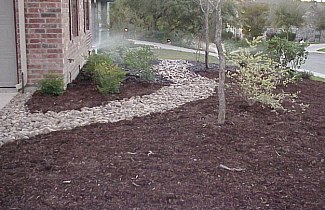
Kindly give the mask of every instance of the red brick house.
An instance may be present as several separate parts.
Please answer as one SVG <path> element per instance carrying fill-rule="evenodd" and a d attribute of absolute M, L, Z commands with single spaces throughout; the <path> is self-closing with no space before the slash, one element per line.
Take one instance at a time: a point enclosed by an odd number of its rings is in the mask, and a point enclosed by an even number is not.
<path fill-rule="evenodd" d="M 85 57 L 88 56 L 92 46 L 91 42 L 90 17 L 91 5 L 97 2 L 93 0 L 64 0 L 0 0 L 0 88 L 15 88 L 20 89 L 23 85 L 35 85 L 46 73 L 53 72 L 64 75 L 65 84 L 69 83 L 77 76 L 80 69 L 85 64 Z"/>

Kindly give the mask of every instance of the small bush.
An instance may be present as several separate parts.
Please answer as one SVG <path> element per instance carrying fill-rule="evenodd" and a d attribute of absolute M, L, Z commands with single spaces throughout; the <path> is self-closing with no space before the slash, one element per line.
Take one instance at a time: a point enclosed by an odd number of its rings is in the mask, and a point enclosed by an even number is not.
<path fill-rule="evenodd" d="M 150 82 L 154 81 L 154 73 L 152 69 L 151 68 L 152 62 L 156 59 L 154 55 L 154 54 L 149 47 L 143 47 L 139 49 L 131 49 L 127 52 L 125 57 L 124 59 L 125 63 L 131 70 L 131 74 L 138 75 L 142 80 Z"/>
<path fill-rule="evenodd" d="M 39 88 L 41 93 L 47 95 L 51 95 L 55 96 L 60 95 L 64 92 L 64 83 L 63 76 L 55 74 L 48 74 L 44 76 L 44 79 L 40 80 L 39 83 Z"/>
<path fill-rule="evenodd" d="M 120 89 L 120 86 L 125 76 L 125 72 L 123 71 L 117 66 L 109 62 L 102 62 L 104 63 L 97 64 L 95 67 L 95 71 L 94 76 L 95 74 L 95 79 L 99 92 L 103 94 L 114 93 L 119 93 Z"/>
<path fill-rule="evenodd" d="M 311 72 L 307 71 L 304 71 L 297 73 L 300 74 L 302 79 L 310 79 L 315 75 Z"/>
<path fill-rule="evenodd" d="M 221 36 L 222 40 L 228 40 L 233 38 L 233 33 L 232 32 L 223 30 Z"/>
<path fill-rule="evenodd" d="M 113 62 L 119 64 L 119 65 L 124 63 L 124 58 L 126 53 L 130 47 L 128 46 L 120 46 L 113 49 L 106 49 L 105 53 L 106 53 L 109 58 L 112 59 Z"/>
<path fill-rule="evenodd" d="M 284 92 L 275 91 L 278 85 L 285 86 L 293 80 L 286 76 L 287 70 L 280 68 L 276 68 L 274 63 L 267 55 L 263 54 L 252 54 L 249 49 L 245 49 L 235 53 L 228 55 L 230 60 L 234 63 L 238 65 L 239 69 L 233 76 L 238 82 L 242 97 L 247 101 L 249 105 L 253 105 L 255 102 L 259 102 L 264 105 L 270 107 L 275 110 L 285 110 L 283 106 L 282 107 L 282 102 L 286 99 L 293 101 L 295 96 L 297 95 Z M 241 65 L 244 61 L 246 65 Z"/>
<path fill-rule="evenodd" d="M 275 33 L 267 34 L 267 37 L 271 39 L 275 37 L 277 37 L 288 40 L 289 41 L 295 41 L 296 35 L 296 33 L 288 32 L 289 33 L 285 32 L 280 32 L 282 33 Z"/>
<path fill-rule="evenodd" d="M 96 65 L 104 63 L 108 63 L 112 64 L 113 63 L 111 59 L 110 59 L 108 55 L 104 54 L 92 54 L 87 58 L 87 62 L 82 69 L 82 72 L 86 74 L 88 74 L 89 77 L 93 77 L 93 76 L 95 69 Z"/>

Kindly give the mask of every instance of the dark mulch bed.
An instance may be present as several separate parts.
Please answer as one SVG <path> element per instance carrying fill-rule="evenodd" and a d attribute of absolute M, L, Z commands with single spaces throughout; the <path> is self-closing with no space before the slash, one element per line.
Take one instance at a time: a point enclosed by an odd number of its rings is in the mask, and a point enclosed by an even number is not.
<path fill-rule="evenodd" d="M 58 112 L 68 110 L 79 110 L 84 107 L 93 107 L 107 104 L 109 102 L 115 100 L 120 100 L 126 98 L 130 98 L 133 96 L 140 96 L 150 94 L 156 91 L 163 86 L 171 84 L 169 82 L 163 81 L 155 83 L 149 83 L 141 81 L 138 79 L 133 77 L 129 77 L 121 84 L 120 93 L 116 94 L 110 94 L 106 95 L 99 93 L 96 86 L 92 80 L 76 79 L 73 83 L 69 85 L 67 89 L 62 95 L 54 97 L 41 94 L 40 91 L 36 91 L 31 98 L 26 104 L 31 113 L 39 112 L 46 113 L 47 111 L 51 111 Z"/>
<path fill-rule="evenodd" d="M 324 83 L 306 80 L 288 88 L 292 91 L 301 90 L 300 98 L 306 103 L 310 104 L 310 108 L 303 114 L 293 112 L 289 113 L 277 114 L 257 104 L 251 107 L 247 107 L 232 88 L 227 88 L 227 123 L 221 127 L 216 124 L 217 114 L 217 97 L 213 96 L 207 99 L 189 103 L 166 113 L 158 113 L 128 121 L 104 124 L 96 124 L 67 131 L 54 132 L 46 135 L 40 135 L 29 140 L 23 140 L 4 145 L 0 150 L 0 208 L 5 209 L 164 209 L 325 209 L 325 87 Z M 220 167 L 220 164 L 233 168 L 246 169 L 242 171 L 233 171 Z"/>

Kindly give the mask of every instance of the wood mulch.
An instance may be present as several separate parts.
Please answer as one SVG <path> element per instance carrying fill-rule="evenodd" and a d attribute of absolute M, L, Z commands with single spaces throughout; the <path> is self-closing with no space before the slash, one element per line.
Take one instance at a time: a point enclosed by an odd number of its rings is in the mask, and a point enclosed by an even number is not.
<path fill-rule="evenodd" d="M 53 132 L 46 135 L 40 135 L 27 140 L 22 140 L 7 144 L 0 148 L 0 209 L 325 209 L 325 84 L 320 82 L 305 80 L 287 88 L 291 91 L 302 91 L 299 95 L 301 100 L 311 106 L 304 112 L 276 113 L 258 104 L 249 107 L 238 95 L 237 91 L 231 86 L 226 89 L 227 105 L 227 123 L 222 126 L 217 125 L 218 100 L 216 95 L 204 100 L 192 102 L 165 113 L 157 113 L 127 121 L 103 124 L 95 124 L 66 131 Z M 80 101 L 78 92 L 83 88 L 76 88 L 76 93 L 69 96 L 69 100 Z M 131 95 L 136 93 L 130 87 L 127 91 Z M 206 72 L 205 75 L 210 76 L 214 74 Z"/>
<path fill-rule="evenodd" d="M 31 113 L 41 112 L 44 113 L 51 111 L 58 112 L 68 110 L 79 110 L 84 107 L 94 107 L 104 105 L 111 101 L 116 100 L 120 100 L 126 98 L 130 98 L 133 96 L 140 96 L 150 94 L 156 91 L 162 87 L 170 84 L 165 82 L 153 83 L 149 83 L 141 81 L 139 79 L 132 77 L 128 77 L 121 85 L 120 89 L 120 93 L 116 94 L 101 94 L 98 90 L 94 82 L 90 80 L 77 79 L 71 83 L 63 94 L 58 96 L 48 96 L 44 95 L 39 91 L 34 92 L 33 96 L 26 104 Z"/>

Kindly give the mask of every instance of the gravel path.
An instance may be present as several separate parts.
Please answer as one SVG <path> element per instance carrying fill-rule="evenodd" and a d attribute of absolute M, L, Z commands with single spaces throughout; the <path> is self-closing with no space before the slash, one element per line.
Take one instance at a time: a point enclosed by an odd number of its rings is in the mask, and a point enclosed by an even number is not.
<path fill-rule="evenodd" d="M 63 111 L 58 113 L 54 112 L 40 113 L 30 113 L 24 105 L 27 100 L 31 97 L 32 92 L 28 92 L 24 94 L 19 93 L 9 104 L 0 111 L 0 147 L 5 143 L 20 139 L 27 139 L 36 135 L 49 133 L 53 131 L 66 130 L 72 129 L 79 126 L 83 126 L 95 123 L 102 123 L 115 122 L 123 120 L 131 120 L 135 117 L 145 116 L 155 112 L 164 112 L 175 108 L 188 102 L 207 98 L 213 94 L 215 90 L 216 82 L 196 74 L 187 69 L 191 64 L 185 61 L 179 61 L 165 60 L 153 67 L 156 72 L 166 78 L 172 81 L 172 85 L 163 87 L 155 93 L 141 97 L 137 96 L 131 98 L 118 101 L 112 101 L 106 105 L 90 108 L 85 107 L 79 111 L 75 110 Z"/>

